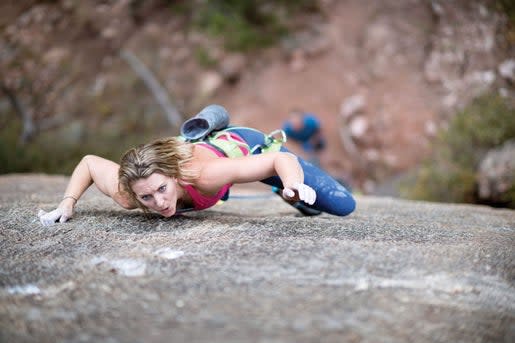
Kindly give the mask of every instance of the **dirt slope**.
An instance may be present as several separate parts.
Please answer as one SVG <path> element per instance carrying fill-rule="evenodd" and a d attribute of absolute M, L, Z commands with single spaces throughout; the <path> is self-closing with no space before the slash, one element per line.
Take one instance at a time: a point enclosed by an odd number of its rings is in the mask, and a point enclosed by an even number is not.
<path fill-rule="evenodd" d="M 235 87 L 225 87 L 216 98 L 234 114 L 236 122 L 272 130 L 281 126 L 291 108 L 301 108 L 316 113 L 322 120 L 329 142 L 329 153 L 323 158 L 323 166 L 335 175 L 348 177 L 350 183 L 366 191 L 373 191 L 375 184 L 414 166 L 429 153 L 430 145 L 438 128 L 445 126 L 450 115 L 477 94 L 502 83 L 496 72 L 497 64 L 506 57 L 499 42 L 502 20 L 485 3 L 460 1 L 445 3 L 412 0 L 398 1 L 350 1 L 326 1 L 321 20 L 311 20 L 309 28 L 302 31 L 278 48 L 252 61 L 248 71 L 242 72 L 242 79 Z M 353 96 L 361 97 L 363 104 L 357 111 L 346 113 L 344 108 Z M 342 135 L 350 137 L 351 146 L 343 144 Z M 299 147 L 289 145 L 298 153 Z"/>
<path fill-rule="evenodd" d="M 363 148 L 377 149 L 396 171 L 411 166 L 427 152 L 426 124 L 437 120 L 438 104 L 435 94 L 424 80 L 421 72 L 428 29 L 432 25 L 430 13 L 424 3 L 405 1 L 397 5 L 392 2 L 376 2 L 347 1 L 333 3 L 328 11 L 326 21 L 316 27 L 321 33 L 299 50 L 305 49 L 302 69 L 295 69 L 291 56 L 277 58 L 274 54 L 246 76 L 234 90 L 228 89 L 219 98 L 221 103 L 225 104 L 242 124 L 254 125 L 269 130 L 279 127 L 291 108 L 298 107 L 314 112 L 321 117 L 330 143 L 330 160 L 326 166 L 334 172 L 340 167 L 352 170 L 358 156 L 351 156 L 341 145 L 339 127 L 350 124 L 342 118 L 340 108 L 345 99 L 356 94 L 364 95 L 366 102 L 365 115 L 369 124 L 367 142 L 362 142 Z M 315 53 L 308 52 L 311 46 L 319 47 Z M 409 6 L 410 20 L 404 20 Z"/>

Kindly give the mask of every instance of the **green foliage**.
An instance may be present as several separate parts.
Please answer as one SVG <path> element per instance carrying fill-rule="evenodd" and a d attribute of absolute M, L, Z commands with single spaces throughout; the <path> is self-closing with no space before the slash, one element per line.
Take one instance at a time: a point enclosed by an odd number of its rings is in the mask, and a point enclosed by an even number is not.
<path fill-rule="evenodd" d="M 423 163 L 417 173 L 415 184 L 404 184 L 401 188 L 401 194 L 406 197 L 416 199 L 433 201 L 456 202 L 476 202 L 476 171 L 481 160 L 489 149 L 499 146 L 508 140 L 515 137 L 515 110 L 501 96 L 489 94 L 478 98 L 462 111 L 458 112 L 454 117 L 447 130 L 441 131 L 434 144 L 433 155 Z"/>
<path fill-rule="evenodd" d="M 505 33 L 508 44 L 515 44 L 515 1 L 511 0 L 497 0 L 494 4 L 497 11 L 506 15 L 507 20 L 506 31 Z"/>
<path fill-rule="evenodd" d="M 19 133 L 21 130 L 19 121 L 12 121 L 0 132 L 0 174 L 10 173 L 31 172 L 35 170 L 46 172 L 62 173 L 68 171 L 67 165 L 77 152 L 69 148 L 63 149 L 62 145 L 56 144 L 49 149 L 47 145 L 51 143 L 44 140 L 39 137 L 36 140 L 35 144 L 27 144 L 22 146 L 18 143 Z M 79 162 L 76 159 L 75 163 Z"/>
<path fill-rule="evenodd" d="M 273 1 L 245 0 L 210 0 L 206 1 L 194 1 L 186 3 L 172 4 L 172 9 L 179 13 L 190 12 L 194 25 L 214 37 L 219 37 L 223 39 L 226 49 L 234 51 L 248 51 L 269 46 L 277 42 L 287 31 L 286 19 L 291 12 L 317 10 L 316 0 L 309 0 L 295 1 L 291 0 Z M 189 5 L 188 11 L 184 8 Z"/>
<path fill-rule="evenodd" d="M 496 6 L 498 10 L 506 15 L 511 25 L 515 25 L 515 2 L 512 0 L 497 0 L 496 2 Z"/>
<path fill-rule="evenodd" d="M 195 51 L 195 56 L 198 63 L 202 66 L 207 68 L 215 66 L 217 64 L 217 60 L 210 55 L 208 50 L 203 47 L 198 47 Z"/>
<path fill-rule="evenodd" d="M 104 133 L 96 135 L 86 135 L 77 142 L 67 143 L 55 132 L 50 132 L 38 135 L 35 140 L 24 145 L 19 144 L 20 122 L 13 119 L 9 124 L 0 131 L 0 174 L 31 172 L 39 172 L 55 174 L 70 174 L 82 157 L 88 154 L 95 154 L 116 161 L 120 159 L 122 153 L 129 148 L 144 141 L 147 137 L 137 137 L 133 135 L 127 137 L 109 136 Z"/>

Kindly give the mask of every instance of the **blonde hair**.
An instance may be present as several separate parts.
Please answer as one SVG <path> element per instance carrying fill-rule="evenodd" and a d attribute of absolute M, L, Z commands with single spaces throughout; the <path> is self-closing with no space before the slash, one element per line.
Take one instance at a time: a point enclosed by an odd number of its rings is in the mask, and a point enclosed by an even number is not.
<path fill-rule="evenodd" d="M 150 143 L 140 145 L 127 151 L 122 157 L 120 163 L 120 168 L 118 173 L 119 179 L 119 187 L 121 191 L 127 192 L 132 201 L 145 211 L 146 207 L 141 204 L 130 185 L 137 180 L 146 178 L 156 172 L 166 176 L 180 179 L 188 183 L 198 176 L 194 170 L 187 169 L 185 165 L 193 159 L 193 145 L 185 142 L 177 137 L 170 137 L 156 140 Z"/>

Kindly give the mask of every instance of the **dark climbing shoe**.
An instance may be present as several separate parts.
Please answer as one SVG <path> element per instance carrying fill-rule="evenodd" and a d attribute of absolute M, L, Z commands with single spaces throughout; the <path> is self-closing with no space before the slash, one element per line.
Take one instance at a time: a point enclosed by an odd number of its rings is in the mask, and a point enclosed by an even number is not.
<path fill-rule="evenodd" d="M 319 215 L 323 212 L 318 210 L 311 208 L 303 202 L 302 201 L 292 202 L 288 201 L 282 197 L 282 191 L 280 188 L 276 187 L 272 187 L 272 191 L 276 194 L 281 197 L 281 199 L 287 203 L 295 208 L 305 216 L 314 216 Z"/>
<path fill-rule="evenodd" d="M 288 203 L 291 205 L 295 208 L 305 216 L 314 216 L 319 215 L 323 212 L 309 207 L 304 203 L 302 201 L 298 201 L 293 203 Z"/>

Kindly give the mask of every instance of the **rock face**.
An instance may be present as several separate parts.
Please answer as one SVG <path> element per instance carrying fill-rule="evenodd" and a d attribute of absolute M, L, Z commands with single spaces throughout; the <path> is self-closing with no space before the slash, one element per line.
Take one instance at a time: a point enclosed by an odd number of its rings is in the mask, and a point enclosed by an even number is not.
<path fill-rule="evenodd" d="M 440 84 L 444 93 L 443 105 L 449 109 L 462 108 L 473 98 L 491 89 L 497 77 L 495 70 L 498 64 L 499 48 L 497 44 L 499 32 L 503 26 L 503 18 L 497 13 L 492 11 L 484 4 L 477 2 L 458 1 L 454 2 L 444 2 L 432 1 L 431 7 L 436 26 L 431 38 L 429 55 L 424 63 L 424 74 L 427 81 Z"/>
<path fill-rule="evenodd" d="M 515 140 L 510 140 L 501 146 L 487 152 L 480 164 L 478 172 L 478 180 L 479 198 L 485 201 L 488 201 L 494 204 L 501 204 L 509 202 L 510 197 L 509 192 L 515 188 Z"/>
<path fill-rule="evenodd" d="M 0 342 L 236 342 L 249 341 L 270 342 L 513 342 L 515 338 L 515 211 L 476 206 L 438 204 L 358 196 L 358 211 L 345 218 L 324 215 L 317 217 L 298 217 L 295 211 L 275 196 L 238 197 L 210 210 L 170 219 L 150 217 L 116 208 L 112 202 L 95 191 L 89 191 L 79 203 L 75 219 L 66 224 L 42 227 L 36 219 L 37 208 L 50 209 L 59 198 L 65 186 L 67 178 L 36 175 L 14 175 L 0 177 Z"/>

